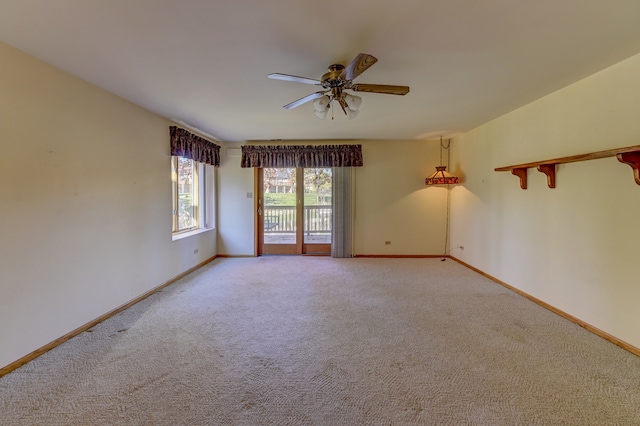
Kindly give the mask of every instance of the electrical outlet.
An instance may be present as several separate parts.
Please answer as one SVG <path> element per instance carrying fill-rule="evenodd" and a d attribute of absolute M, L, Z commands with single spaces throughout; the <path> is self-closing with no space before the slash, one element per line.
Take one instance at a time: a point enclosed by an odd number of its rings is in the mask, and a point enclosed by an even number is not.
<path fill-rule="evenodd" d="M 390 245 L 391 243 L 391 241 L 385 241 L 385 245 Z"/>

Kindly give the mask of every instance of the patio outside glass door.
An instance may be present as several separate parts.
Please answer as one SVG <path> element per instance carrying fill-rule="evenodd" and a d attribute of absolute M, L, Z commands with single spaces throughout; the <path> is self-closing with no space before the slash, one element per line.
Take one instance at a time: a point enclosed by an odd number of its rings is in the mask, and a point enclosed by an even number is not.
<path fill-rule="evenodd" d="M 257 170 L 257 191 L 258 195 L 256 216 L 258 235 L 257 254 L 329 254 L 331 250 L 332 214 L 331 191 L 332 177 L 330 168 L 311 169 L 295 168 L 266 168 Z"/>

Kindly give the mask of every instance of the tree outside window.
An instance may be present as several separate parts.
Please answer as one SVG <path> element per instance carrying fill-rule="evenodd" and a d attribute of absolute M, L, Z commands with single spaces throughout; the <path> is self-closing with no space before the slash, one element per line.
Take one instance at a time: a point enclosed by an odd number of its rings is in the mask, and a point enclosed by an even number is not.
<path fill-rule="evenodd" d="M 198 185 L 197 166 L 194 161 L 183 157 L 173 157 L 174 181 L 175 185 L 174 192 L 174 206 L 173 210 L 174 218 L 174 232 L 186 231 L 198 227 L 198 217 L 197 213 L 198 197 Z"/>

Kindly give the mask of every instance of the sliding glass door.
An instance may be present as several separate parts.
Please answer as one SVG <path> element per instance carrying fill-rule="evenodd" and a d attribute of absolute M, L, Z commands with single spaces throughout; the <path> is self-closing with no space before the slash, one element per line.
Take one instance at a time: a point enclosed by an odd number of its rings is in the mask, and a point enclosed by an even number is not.
<path fill-rule="evenodd" d="M 327 254 L 331 253 L 332 215 L 333 210 L 331 199 L 332 172 L 331 168 L 258 168 L 256 181 L 257 205 L 256 216 L 257 228 L 257 254 Z"/>

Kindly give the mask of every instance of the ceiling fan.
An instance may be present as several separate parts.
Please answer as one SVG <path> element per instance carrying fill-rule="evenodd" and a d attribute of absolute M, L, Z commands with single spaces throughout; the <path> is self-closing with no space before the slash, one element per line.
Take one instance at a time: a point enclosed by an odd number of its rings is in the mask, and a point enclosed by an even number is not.
<path fill-rule="evenodd" d="M 267 75 L 271 79 L 281 80 L 321 86 L 323 90 L 311 94 L 283 106 L 284 109 L 292 109 L 313 100 L 316 115 L 323 120 L 326 116 L 332 101 L 336 101 L 349 119 L 353 118 L 358 114 L 361 98 L 345 91 L 376 93 L 384 94 L 405 95 L 409 92 L 410 87 L 406 86 L 371 84 L 356 84 L 352 81 L 379 60 L 370 54 L 359 53 L 346 67 L 340 63 L 328 66 L 329 71 L 322 76 L 322 80 L 313 79 L 278 73 L 274 73 Z"/>

